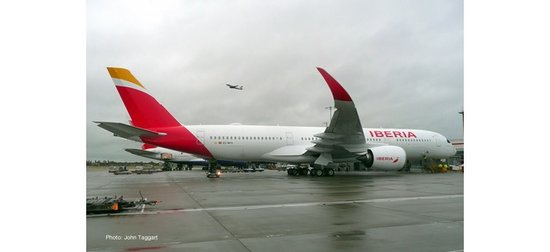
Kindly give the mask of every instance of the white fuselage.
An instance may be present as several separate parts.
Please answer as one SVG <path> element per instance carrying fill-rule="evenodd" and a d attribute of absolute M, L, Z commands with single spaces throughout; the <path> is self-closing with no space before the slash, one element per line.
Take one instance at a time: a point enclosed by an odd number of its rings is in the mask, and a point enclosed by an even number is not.
<path fill-rule="evenodd" d="M 229 160 L 257 161 L 313 162 L 315 158 L 311 156 L 290 156 L 272 155 L 274 151 L 280 150 L 283 146 L 290 150 L 294 146 L 301 148 L 313 146 L 312 141 L 316 139 L 314 135 L 325 131 L 325 127 L 263 126 L 235 125 L 194 125 L 196 126 L 185 126 L 200 140 L 216 159 Z M 425 157 L 437 159 L 453 156 L 456 151 L 449 141 L 439 133 L 424 130 L 402 129 L 385 129 L 363 128 L 366 143 L 372 146 L 391 145 L 400 147 L 404 149 L 408 160 L 421 159 Z"/>

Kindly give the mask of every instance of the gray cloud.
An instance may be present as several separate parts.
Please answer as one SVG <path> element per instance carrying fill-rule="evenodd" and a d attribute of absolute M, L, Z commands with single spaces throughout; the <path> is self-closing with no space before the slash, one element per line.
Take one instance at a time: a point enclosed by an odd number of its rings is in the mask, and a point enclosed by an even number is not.
<path fill-rule="evenodd" d="M 396 1 L 177 1 L 88 1 L 87 34 L 87 160 L 142 160 L 122 150 L 127 147 L 136 147 L 137 143 L 114 137 L 91 122 L 95 120 L 126 122 L 128 116 L 105 67 L 120 66 L 130 69 L 139 81 L 184 124 L 227 124 L 237 122 L 245 124 L 319 126 L 328 119 L 328 111 L 324 108 L 333 104 L 330 92 L 315 67 L 321 66 L 334 76 L 350 93 L 356 104 L 364 127 L 391 127 L 428 129 L 439 132 L 450 138 L 462 138 L 462 119 L 458 113 L 463 107 L 463 2 L 454 0 Z M 224 83 L 244 84 L 245 91 L 229 90 Z"/>

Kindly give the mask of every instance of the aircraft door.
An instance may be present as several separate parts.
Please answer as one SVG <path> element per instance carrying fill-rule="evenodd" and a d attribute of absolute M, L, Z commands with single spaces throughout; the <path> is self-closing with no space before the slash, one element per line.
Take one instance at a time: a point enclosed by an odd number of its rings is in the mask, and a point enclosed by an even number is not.
<path fill-rule="evenodd" d="M 293 135 L 292 132 L 286 132 L 286 144 L 289 145 L 293 145 L 294 143 L 293 139 Z"/>

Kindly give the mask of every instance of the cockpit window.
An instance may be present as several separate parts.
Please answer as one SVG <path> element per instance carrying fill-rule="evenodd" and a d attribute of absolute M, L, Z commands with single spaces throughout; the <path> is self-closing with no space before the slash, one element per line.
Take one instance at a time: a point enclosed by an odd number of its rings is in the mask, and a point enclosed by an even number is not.
<path fill-rule="evenodd" d="M 447 142 L 448 143 L 452 143 L 447 139 L 446 138 Z"/>

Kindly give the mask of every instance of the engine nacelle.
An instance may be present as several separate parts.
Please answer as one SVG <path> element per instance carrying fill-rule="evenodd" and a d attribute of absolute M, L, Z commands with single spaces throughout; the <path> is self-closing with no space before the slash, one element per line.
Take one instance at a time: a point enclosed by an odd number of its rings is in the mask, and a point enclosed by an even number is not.
<path fill-rule="evenodd" d="M 366 155 L 362 160 L 367 168 L 387 170 L 397 170 L 403 168 L 406 162 L 406 154 L 403 148 L 396 146 L 380 146 L 369 149 Z"/>

